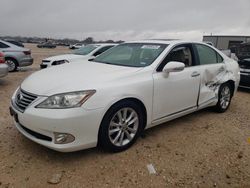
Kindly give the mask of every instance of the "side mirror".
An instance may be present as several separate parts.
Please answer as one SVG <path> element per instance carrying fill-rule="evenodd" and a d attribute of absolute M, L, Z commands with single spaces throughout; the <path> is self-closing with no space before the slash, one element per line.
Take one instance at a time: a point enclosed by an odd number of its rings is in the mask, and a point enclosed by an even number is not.
<path fill-rule="evenodd" d="M 179 72 L 184 70 L 185 66 L 185 64 L 180 62 L 172 61 L 170 62 L 169 62 L 164 66 L 163 71 L 163 72 L 167 73 L 174 72 Z"/>

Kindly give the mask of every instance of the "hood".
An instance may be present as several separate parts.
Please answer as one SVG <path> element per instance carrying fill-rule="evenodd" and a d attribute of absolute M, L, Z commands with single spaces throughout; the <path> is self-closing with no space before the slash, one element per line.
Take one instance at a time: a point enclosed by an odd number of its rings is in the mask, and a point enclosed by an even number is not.
<path fill-rule="evenodd" d="M 65 55 L 60 55 L 49 57 L 43 60 L 54 61 L 66 60 L 71 61 L 75 59 L 81 59 L 86 57 L 83 55 L 69 54 L 63 54 Z"/>
<path fill-rule="evenodd" d="M 128 77 L 144 68 L 139 68 L 120 66 L 85 61 L 85 63 L 81 64 L 76 63 L 70 64 L 65 64 L 38 71 L 34 73 L 24 80 L 21 86 L 22 89 L 30 93 L 43 96 L 50 96 L 56 94 L 75 91 L 87 90 L 96 89 L 103 86 L 106 83 L 111 83 L 116 81 L 121 78 Z"/>

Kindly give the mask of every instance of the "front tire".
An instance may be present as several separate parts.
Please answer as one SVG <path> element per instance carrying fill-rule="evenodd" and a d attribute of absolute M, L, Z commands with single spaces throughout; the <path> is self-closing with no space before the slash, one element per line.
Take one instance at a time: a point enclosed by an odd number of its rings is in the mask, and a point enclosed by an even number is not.
<path fill-rule="evenodd" d="M 215 107 L 215 110 L 220 113 L 222 113 L 226 111 L 229 107 L 230 105 L 233 92 L 231 87 L 230 84 L 226 83 L 225 83 L 221 85 L 219 89 L 218 96 L 218 101 Z"/>
<path fill-rule="evenodd" d="M 138 137 L 141 133 L 143 128 L 143 114 L 142 110 L 139 105 L 131 101 L 121 101 L 114 105 L 108 110 L 103 119 L 100 128 L 98 139 L 98 145 L 102 147 L 105 150 L 114 152 L 118 152 L 123 151 L 127 149 L 132 146 Z"/>

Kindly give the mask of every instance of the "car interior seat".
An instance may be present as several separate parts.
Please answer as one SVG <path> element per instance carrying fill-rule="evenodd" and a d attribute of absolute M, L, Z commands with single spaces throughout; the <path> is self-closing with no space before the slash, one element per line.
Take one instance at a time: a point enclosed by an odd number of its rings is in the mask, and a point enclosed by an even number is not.
<path fill-rule="evenodd" d="M 182 49 L 180 50 L 174 51 L 171 56 L 171 61 L 175 61 L 185 63 L 185 58 L 186 60 L 185 55 L 185 54 L 183 50 Z"/>

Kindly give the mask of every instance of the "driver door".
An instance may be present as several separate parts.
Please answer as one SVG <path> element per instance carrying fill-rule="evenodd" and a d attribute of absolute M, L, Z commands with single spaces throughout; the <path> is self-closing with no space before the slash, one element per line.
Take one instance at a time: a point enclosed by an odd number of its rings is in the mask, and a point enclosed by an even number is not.
<path fill-rule="evenodd" d="M 191 44 L 183 44 L 175 47 L 167 56 L 160 65 L 157 70 L 153 75 L 154 84 L 153 107 L 153 121 L 159 120 L 168 116 L 183 112 L 194 107 L 197 107 L 197 103 L 199 91 L 200 79 L 200 74 L 197 70 L 193 51 Z M 171 72 L 167 74 L 162 71 L 163 67 L 170 61 L 176 61 L 181 62 L 185 64 L 184 70 L 177 72 Z"/>

